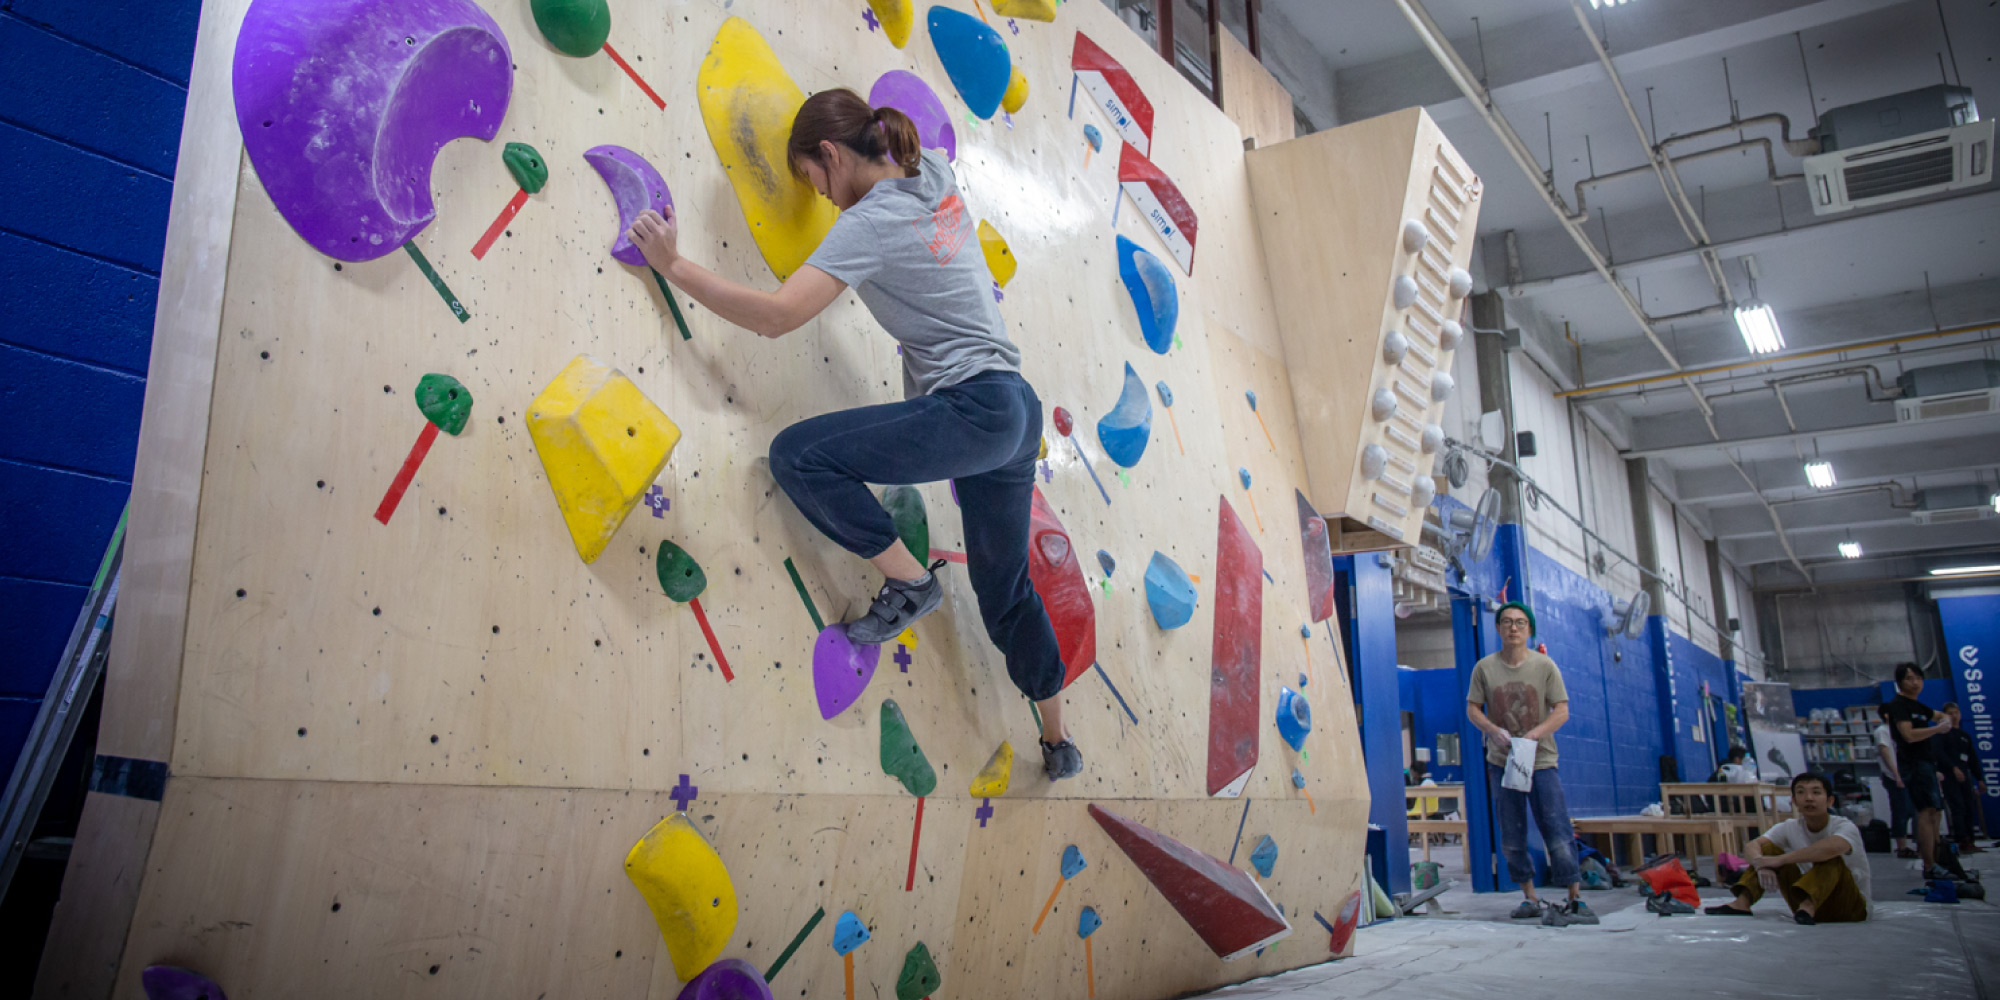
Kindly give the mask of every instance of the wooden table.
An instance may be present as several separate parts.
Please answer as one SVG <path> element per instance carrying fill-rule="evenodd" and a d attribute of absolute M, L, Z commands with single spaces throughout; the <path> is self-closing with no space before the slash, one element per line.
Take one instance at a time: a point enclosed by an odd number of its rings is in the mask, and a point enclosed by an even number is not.
<path fill-rule="evenodd" d="M 1709 857 L 1712 871 L 1716 855 L 1722 852 L 1740 853 L 1736 836 L 1736 820 L 1725 817 L 1697 818 L 1678 818 L 1635 816 L 1576 818 L 1571 824 L 1578 835 L 1590 838 L 1600 851 L 1622 839 L 1627 847 L 1626 859 L 1618 862 L 1633 868 L 1644 859 L 1642 836 L 1652 835 L 1661 839 L 1662 854 L 1667 850 L 1682 850 L 1676 840 L 1684 837 L 1687 845 L 1682 855 L 1699 861 L 1702 856 Z M 1618 861 L 1618 855 L 1615 849 L 1606 853 Z"/>
<path fill-rule="evenodd" d="M 1462 816 L 1464 812 L 1464 785 L 1456 783 L 1448 784 L 1406 786 L 1406 808 L 1412 803 L 1417 803 L 1418 815 L 1408 820 L 1408 829 L 1411 834 L 1420 835 L 1425 861 L 1431 860 L 1432 836 L 1459 836 L 1464 853 L 1467 872 L 1471 870 L 1471 859 L 1465 819 L 1428 819 L 1428 815 L 1434 812 L 1451 811 L 1440 808 L 1444 800 L 1456 800 L 1456 809 Z"/>
<path fill-rule="evenodd" d="M 1430 807 L 1418 809 L 1421 816 L 1434 812 L 1451 811 L 1439 807 L 1436 802 L 1448 799 L 1458 801 L 1458 811 L 1463 812 L 1464 786 L 1460 783 L 1406 786 L 1406 810 L 1414 803 L 1422 801 L 1435 803 Z"/>
<path fill-rule="evenodd" d="M 1670 817 L 1701 818 L 1718 818 L 1730 821 L 1736 829 L 1739 844 L 1746 844 L 1791 815 L 1788 790 L 1770 783 L 1666 783 L 1660 784 L 1662 804 Z M 1712 800 L 1714 812 L 1705 814 L 1692 812 L 1692 804 L 1697 797 Z"/>

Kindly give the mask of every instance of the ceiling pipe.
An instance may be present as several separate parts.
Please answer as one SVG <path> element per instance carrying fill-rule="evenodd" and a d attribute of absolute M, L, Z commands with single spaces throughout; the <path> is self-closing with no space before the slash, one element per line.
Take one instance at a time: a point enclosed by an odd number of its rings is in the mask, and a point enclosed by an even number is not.
<path fill-rule="evenodd" d="M 1723 451 L 1723 457 L 1753 491 L 1758 502 L 1766 511 L 1771 521 L 1780 544 L 1789 560 L 1809 585 L 1813 582 L 1813 575 L 1805 566 L 1796 553 L 1777 510 L 1764 496 L 1762 491 L 1734 457 Z"/>
<path fill-rule="evenodd" d="M 1804 181 L 1806 174 L 1780 174 L 1776 165 L 1773 144 L 1769 137 L 1759 137 L 1740 142 L 1666 158 L 1667 164 L 1674 165 L 1753 147 L 1762 147 L 1767 163 L 1767 180 L 1775 185 Z M 1585 185 L 1593 185 L 1649 171 L 1650 167 L 1641 166 L 1583 178 L 1575 183 L 1575 194 L 1579 219 L 1586 214 Z M 1716 249 L 1715 244 L 1705 244 L 1710 253 Z M 1665 321 L 1669 317 L 1653 317 L 1657 323 Z"/>
<path fill-rule="evenodd" d="M 1681 369 L 1672 374 L 1657 375 L 1586 386 L 1554 392 L 1555 399 L 1593 394 L 1668 381 L 1684 380 L 1751 367 L 1766 366 L 1788 361 L 1925 340 L 1989 331 L 2000 327 L 2000 320 L 1980 323 L 1934 331 L 1851 343 L 1833 347 L 1802 351 L 1789 351 L 1760 356 L 1755 359 L 1691 370 Z"/>

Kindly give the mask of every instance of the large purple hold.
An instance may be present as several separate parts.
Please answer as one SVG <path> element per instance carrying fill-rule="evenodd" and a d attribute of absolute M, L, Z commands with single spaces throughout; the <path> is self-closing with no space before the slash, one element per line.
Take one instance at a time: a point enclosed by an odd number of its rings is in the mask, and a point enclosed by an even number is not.
<path fill-rule="evenodd" d="M 846 624 L 836 624 L 827 627 L 821 632 L 816 642 L 813 655 L 813 675 L 816 696 L 823 719 L 832 719 L 854 704 L 872 679 L 880 657 L 880 645 L 858 645 L 848 640 Z"/>
<path fill-rule="evenodd" d="M 236 46 L 233 86 L 238 119 L 250 161 L 279 212 L 312 247 L 338 260 L 365 261 L 394 252 L 435 218 L 430 169 L 443 144 L 460 137 L 493 140 L 508 107 L 512 81 L 511 51 L 497 23 L 471 0 L 254 0 L 246 15 Z"/>
<path fill-rule="evenodd" d="M 874 106 L 895 108 L 911 118 L 916 127 L 921 147 L 942 149 L 948 160 L 955 160 L 956 150 L 955 132 L 950 117 L 941 100 L 922 78 L 906 70 L 892 70 L 880 76 L 871 89 L 868 102 Z"/>
<path fill-rule="evenodd" d="M 226 996 L 217 984 L 205 977 L 188 970 L 171 966 L 157 965 L 143 969 L 141 980 L 142 987 L 148 1000 L 226 1000 Z"/>
<path fill-rule="evenodd" d="M 644 267 L 647 263 L 640 249 L 630 242 L 629 231 L 639 215 L 648 208 L 663 215 L 673 202 L 665 181 L 654 167 L 638 153 L 618 145 L 600 145 L 585 152 L 584 156 L 610 188 L 620 216 L 619 230 L 611 248 L 613 257 L 628 265 Z"/>
<path fill-rule="evenodd" d="M 740 959 L 722 959 L 712 964 L 687 983 L 677 996 L 677 1000 L 774 1000 L 764 978 L 752 965 Z"/>

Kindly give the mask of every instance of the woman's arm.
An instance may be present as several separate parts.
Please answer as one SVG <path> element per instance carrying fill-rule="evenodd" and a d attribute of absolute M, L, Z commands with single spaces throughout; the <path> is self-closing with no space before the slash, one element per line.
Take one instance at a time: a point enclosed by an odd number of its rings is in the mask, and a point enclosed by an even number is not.
<path fill-rule="evenodd" d="M 826 309 L 848 286 L 815 267 L 802 266 L 775 292 L 767 292 L 730 281 L 679 255 L 677 248 L 677 220 L 671 205 L 664 217 L 649 210 L 639 215 L 628 236 L 641 250 L 650 265 L 672 284 L 727 321 L 773 340 L 793 331 Z"/>

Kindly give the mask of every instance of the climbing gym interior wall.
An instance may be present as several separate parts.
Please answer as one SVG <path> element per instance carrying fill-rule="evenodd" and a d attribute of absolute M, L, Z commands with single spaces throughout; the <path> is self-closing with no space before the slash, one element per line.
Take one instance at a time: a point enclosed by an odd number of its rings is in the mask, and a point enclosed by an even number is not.
<path fill-rule="evenodd" d="M 191 967 L 238 996 L 671 996 L 716 958 L 742 960 L 783 996 L 1162 997 L 1324 960 L 1349 949 L 1359 907 L 1367 795 L 1347 674 L 1332 632 L 1327 527 L 1312 512 L 1305 451 L 1289 367 L 1272 282 L 1331 280 L 1266 263 L 1346 233 L 1259 234 L 1257 214 L 1284 215 L 1284 190 L 1252 190 L 1240 130 L 1098 3 L 697 0 L 601 4 L 516 0 L 217 0 L 204 9 L 134 505 L 132 616 L 120 615 L 101 752 L 171 764 L 157 814 L 94 794 L 71 877 L 39 993 L 115 971 L 117 995 L 135 995 L 147 966 Z M 927 144 L 950 151 L 968 214 L 931 234 L 941 252 L 984 253 L 1008 330 L 1047 409 L 1032 560 L 1065 642 L 1068 723 L 1087 760 L 1081 778 L 1051 786 L 1037 767 L 1034 718 L 984 634 L 961 564 L 946 569 L 946 607 L 870 657 L 820 630 L 867 607 L 874 572 L 816 533 L 773 483 L 764 458 L 773 435 L 801 417 L 901 398 L 898 352 L 851 293 L 789 337 L 764 340 L 667 291 L 618 234 L 641 207 L 675 205 L 685 254 L 731 279 L 775 289 L 833 218 L 773 155 L 803 94 L 843 86 L 911 111 Z M 962 530 L 948 483 L 891 498 L 919 555 L 963 561 Z M 1412 260 L 1395 225 L 1363 234 L 1374 314 Z M 1289 199 L 1406 198 L 1400 166 L 1377 193 L 1300 180 Z M 132 913 L 122 949 L 86 939 L 121 902 Z M 144 859 L 142 879 L 109 872 L 121 851 Z M 1365 384 L 1368 366 L 1309 374 Z"/>

